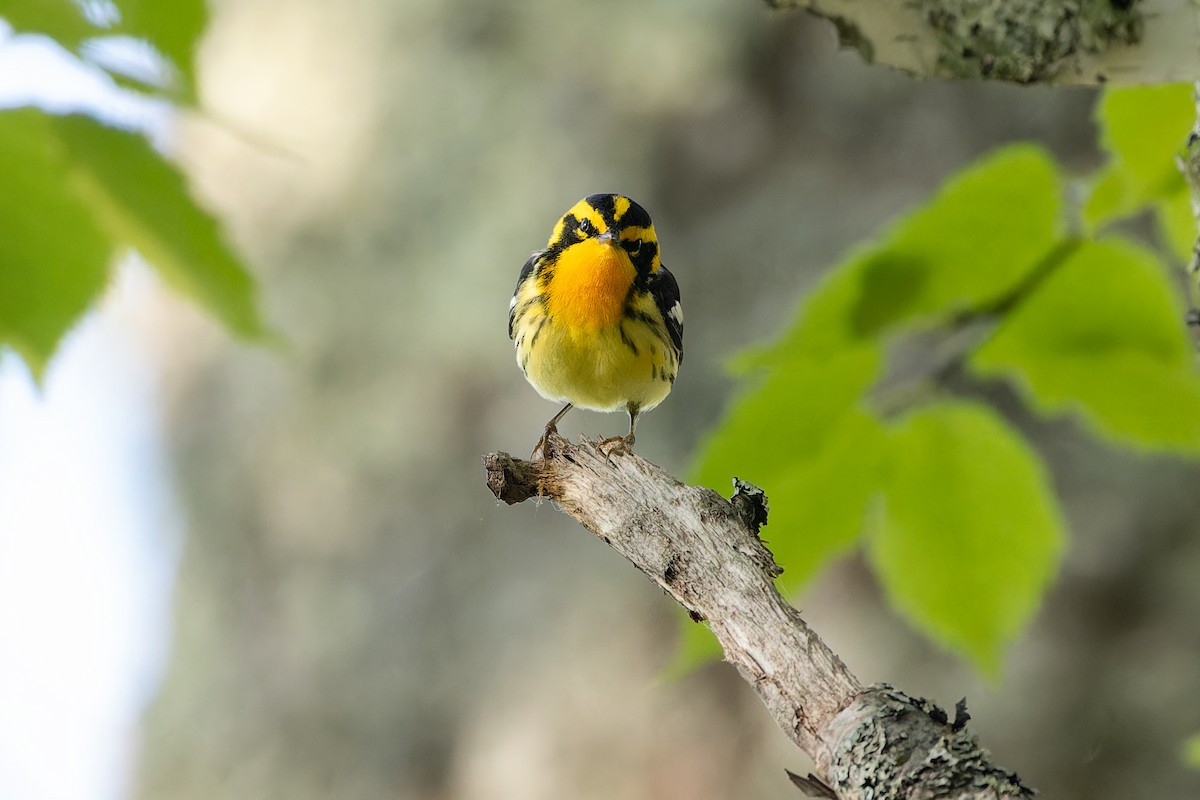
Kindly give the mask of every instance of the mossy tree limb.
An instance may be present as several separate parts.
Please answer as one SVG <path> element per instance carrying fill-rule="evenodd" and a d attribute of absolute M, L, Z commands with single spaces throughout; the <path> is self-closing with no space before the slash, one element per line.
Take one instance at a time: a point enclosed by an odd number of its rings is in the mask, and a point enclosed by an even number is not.
<path fill-rule="evenodd" d="M 864 0 L 766 0 L 774 7 L 803 9 L 834 22 L 840 42 L 859 51 L 867 61 L 891 66 L 924 77 L 992 79 L 1023 83 L 1098 84 L 1137 84 L 1188 81 L 1200 74 L 1200 17 L 1194 4 L 1166 0 Z"/>

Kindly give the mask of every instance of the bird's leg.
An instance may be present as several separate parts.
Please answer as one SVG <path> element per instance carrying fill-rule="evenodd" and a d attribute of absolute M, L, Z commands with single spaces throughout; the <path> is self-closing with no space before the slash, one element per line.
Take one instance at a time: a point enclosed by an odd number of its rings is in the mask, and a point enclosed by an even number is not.
<path fill-rule="evenodd" d="M 599 448 L 609 460 L 615 454 L 631 453 L 635 439 L 635 428 L 640 409 L 637 405 L 631 403 L 627 408 L 630 420 L 629 432 L 624 436 L 610 437 L 600 442 Z"/>
<path fill-rule="evenodd" d="M 557 424 L 566 413 L 573 407 L 573 403 L 567 403 L 546 425 L 544 433 L 538 441 L 531 454 L 531 458 L 541 452 L 545 455 L 544 451 L 549 437 L 553 434 L 557 434 Z"/>

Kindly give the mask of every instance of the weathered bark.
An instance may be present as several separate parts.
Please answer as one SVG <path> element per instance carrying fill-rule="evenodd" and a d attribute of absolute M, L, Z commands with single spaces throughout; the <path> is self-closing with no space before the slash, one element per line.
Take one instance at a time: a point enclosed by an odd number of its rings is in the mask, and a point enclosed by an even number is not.
<path fill-rule="evenodd" d="M 1189 81 L 1200 77 L 1200 9 L 1190 0 L 767 0 L 774 7 L 803 9 L 834 22 L 841 44 L 856 49 L 867 61 L 889 65 L 920 76 L 1003 80 L 1024 83 L 1102 84 L 1107 83 L 1132 84 Z"/>
<path fill-rule="evenodd" d="M 1193 217 L 1197 220 L 1198 229 L 1200 226 L 1200 82 L 1196 82 L 1193 89 L 1197 112 L 1197 118 L 1186 142 L 1185 155 L 1177 158 L 1177 164 L 1189 187 Z M 1193 292 L 1189 299 L 1194 306 L 1198 299 L 1194 292 L 1194 285 L 1197 277 L 1200 273 L 1200 239 L 1193 247 L 1192 259 L 1187 266 L 1193 286 Z M 1189 323 L 1194 326 L 1200 323 L 1200 313 L 1193 308 L 1188 317 Z"/>
<path fill-rule="evenodd" d="M 965 729 L 967 716 L 961 704 L 953 721 L 938 707 L 884 685 L 864 687 L 776 590 L 773 579 L 782 571 L 758 536 L 758 526 L 766 519 L 766 499 L 752 486 L 739 482 L 731 502 L 709 489 L 682 484 L 666 472 L 632 453 L 606 458 L 591 439 L 573 445 L 552 434 L 543 460 L 526 461 L 499 452 L 484 456 L 488 485 L 496 497 L 510 504 L 541 496 L 548 497 L 663 588 L 698 621 L 707 620 L 729 660 L 759 695 L 776 722 L 816 762 L 819 778 L 842 800 L 897 798 L 958 798 L 972 800 L 1032 797 L 1015 774 L 991 765 L 986 752 Z M 798 787 L 820 795 L 820 781 L 792 776 Z"/>

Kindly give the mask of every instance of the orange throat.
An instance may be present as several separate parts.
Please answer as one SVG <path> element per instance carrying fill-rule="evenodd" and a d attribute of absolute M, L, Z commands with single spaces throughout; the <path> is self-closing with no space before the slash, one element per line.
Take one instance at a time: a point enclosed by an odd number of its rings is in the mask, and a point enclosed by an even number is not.
<path fill-rule="evenodd" d="M 617 246 L 605 244 L 594 239 L 587 239 L 571 246 L 560 255 L 547 288 L 550 314 L 568 326 L 589 330 L 596 330 L 617 324 L 623 311 L 625 301 L 636 274 L 635 270 L 624 250 Z"/>

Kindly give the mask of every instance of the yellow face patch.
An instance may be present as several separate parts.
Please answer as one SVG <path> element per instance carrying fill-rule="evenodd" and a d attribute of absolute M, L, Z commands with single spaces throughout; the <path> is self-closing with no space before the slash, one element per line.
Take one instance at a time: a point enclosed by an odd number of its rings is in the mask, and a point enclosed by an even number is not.
<path fill-rule="evenodd" d="M 656 238 L 654 232 L 653 227 L 641 227 L 631 226 L 621 229 L 619 236 L 622 241 L 629 242 L 640 240 L 643 242 L 655 242 Z"/>

